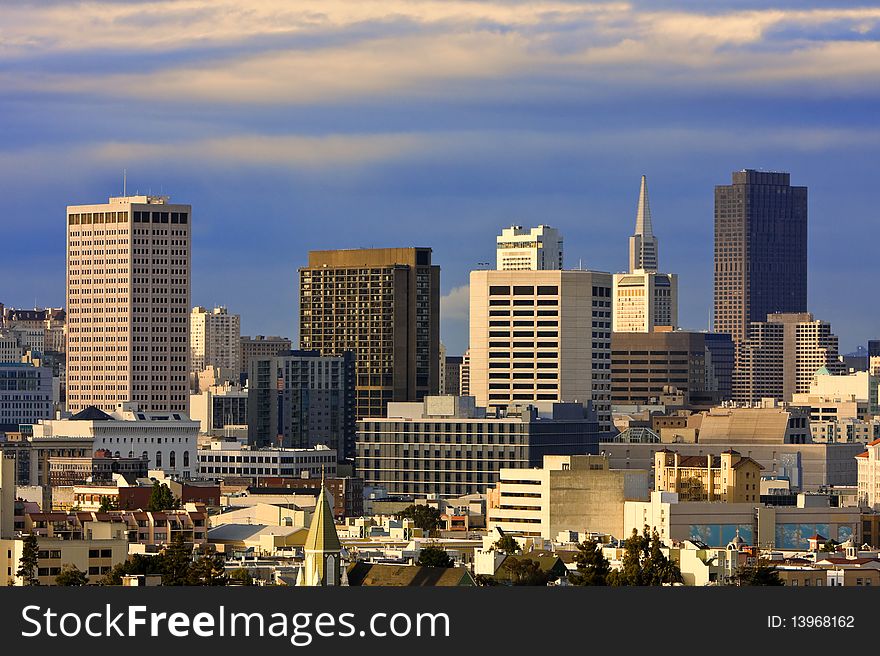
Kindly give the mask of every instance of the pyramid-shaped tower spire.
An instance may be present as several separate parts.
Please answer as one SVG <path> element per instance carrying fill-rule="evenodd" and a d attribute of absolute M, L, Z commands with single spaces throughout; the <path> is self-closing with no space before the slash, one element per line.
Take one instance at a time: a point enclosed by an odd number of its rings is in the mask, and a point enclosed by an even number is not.
<path fill-rule="evenodd" d="M 642 174 L 637 211 L 635 233 L 629 240 L 629 272 L 637 270 L 658 271 L 658 247 L 657 240 L 653 233 L 652 217 L 648 197 L 646 176 Z"/>

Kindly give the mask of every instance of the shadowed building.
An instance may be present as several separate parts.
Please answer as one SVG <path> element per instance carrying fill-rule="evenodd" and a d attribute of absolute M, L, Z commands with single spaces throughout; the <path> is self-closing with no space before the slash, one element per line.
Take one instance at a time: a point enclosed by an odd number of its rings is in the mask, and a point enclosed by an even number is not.
<path fill-rule="evenodd" d="M 382 417 L 389 402 L 420 400 L 439 391 L 439 323 L 440 267 L 431 264 L 431 248 L 389 248 L 322 251 L 310 251 L 308 266 L 300 268 L 300 345 L 302 349 L 314 349 L 327 356 L 354 350 L 356 356 L 356 415 L 360 417 Z"/>

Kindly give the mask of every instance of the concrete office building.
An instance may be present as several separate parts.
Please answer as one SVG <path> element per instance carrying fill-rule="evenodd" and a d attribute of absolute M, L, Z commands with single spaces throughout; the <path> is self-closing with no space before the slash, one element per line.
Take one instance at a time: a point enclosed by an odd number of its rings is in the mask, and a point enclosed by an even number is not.
<path fill-rule="evenodd" d="M 457 396 L 462 395 L 461 388 L 461 384 L 463 356 L 446 356 L 445 361 L 445 369 L 446 373 L 444 383 L 441 389 L 441 393 L 448 395 Z"/>
<path fill-rule="evenodd" d="M 543 225 L 533 228 L 526 228 L 515 226 L 504 228 L 496 240 L 496 269 L 509 271 L 518 270 L 560 270 L 563 266 L 563 240 L 557 229 Z"/>
<path fill-rule="evenodd" d="M 462 357 L 459 380 L 459 391 L 461 396 L 470 396 L 470 351 L 468 348 Z"/>
<path fill-rule="evenodd" d="M 390 495 L 413 494 L 435 494 L 446 497 L 480 493 L 497 482 L 501 468 L 522 469 L 541 465 L 545 455 L 567 455 L 596 453 L 598 448 L 598 430 L 594 414 L 580 404 L 541 403 L 545 410 L 539 411 L 533 404 L 512 410 L 502 417 L 487 416 L 486 409 L 477 406 L 473 397 L 436 396 L 417 403 L 394 403 L 389 406 L 388 417 L 358 420 L 356 469 L 367 486 L 384 488 Z"/>
<path fill-rule="evenodd" d="M 686 331 L 612 332 L 611 375 L 611 404 L 616 405 L 645 405 L 656 402 L 664 393 L 664 387 L 673 386 L 681 392 L 687 405 L 710 405 L 731 398 L 731 371 L 733 363 L 733 345 L 729 336 Z"/>
<path fill-rule="evenodd" d="M 610 273 L 578 270 L 554 271 L 496 271 L 478 270 L 470 274 L 470 313 L 469 390 L 480 406 L 503 408 L 509 405 L 545 401 L 592 403 L 598 414 L 600 431 L 611 431 L 610 395 L 611 377 L 610 365 L 612 312 L 611 303 L 612 277 Z"/>
<path fill-rule="evenodd" d="M 808 392 L 793 393 L 792 402 L 804 405 L 816 405 L 826 400 L 831 403 L 838 402 L 848 402 L 857 404 L 858 410 L 857 414 L 842 414 L 838 412 L 833 413 L 838 417 L 844 416 L 857 417 L 864 419 L 874 415 L 880 414 L 880 405 L 878 405 L 878 377 L 866 371 L 835 375 L 827 368 L 820 368 L 813 377 Z"/>
<path fill-rule="evenodd" d="M 111 198 L 107 204 L 67 206 L 67 405 L 74 414 L 90 406 L 112 412 L 120 403 L 132 401 L 146 412 L 188 413 L 189 327 L 191 253 L 190 232 L 191 205 L 171 204 L 167 196 L 128 196 Z"/>
<path fill-rule="evenodd" d="M 355 356 L 349 352 L 334 356 L 322 356 L 317 350 L 282 352 L 272 358 L 256 358 L 251 363 L 248 393 L 248 443 L 253 447 L 313 448 L 321 443 L 335 450 L 341 462 L 354 457 L 355 427 Z"/>
<path fill-rule="evenodd" d="M 200 475 L 207 477 L 293 477 L 319 479 L 324 474 L 331 477 L 336 475 L 337 452 L 321 444 L 312 448 L 247 448 L 235 442 L 211 442 L 210 448 L 197 450 Z"/>
<path fill-rule="evenodd" d="M 868 371 L 871 375 L 880 377 L 880 340 L 868 340 Z"/>
<path fill-rule="evenodd" d="M 52 370 L 47 367 L 38 367 L 25 363 L 0 363 L 0 430 L 6 427 L 17 431 L 20 424 L 33 424 L 53 416 L 53 409 L 56 399 L 53 389 Z"/>
<path fill-rule="evenodd" d="M 808 392 L 818 371 L 823 370 L 836 374 L 843 371 L 838 356 L 838 338 L 831 333 L 831 324 L 816 319 L 809 313 L 791 314 L 769 314 L 765 321 L 749 323 L 747 337 L 736 345 L 736 359 L 733 377 L 733 400 L 741 402 L 755 402 L 765 398 L 790 401 L 794 394 Z"/>
<path fill-rule="evenodd" d="M 751 322 L 763 322 L 769 314 L 807 312 L 807 187 L 791 187 L 789 173 L 743 170 L 732 174 L 732 185 L 715 186 L 714 309 L 714 332 L 731 334 L 736 343 L 747 338 Z"/>
<path fill-rule="evenodd" d="M 487 529 L 490 533 L 497 528 L 508 534 L 554 539 L 561 531 L 594 532 L 611 535 L 621 538 L 626 537 L 623 526 L 623 503 L 629 500 L 648 500 L 651 487 L 649 472 L 645 470 L 610 470 L 607 458 L 595 455 L 549 456 L 544 456 L 543 467 L 535 469 L 500 469 L 498 483 L 488 494 Z"/>
<path fill-rule="evenodd" d="M 241 352 L 240 315 L 228 313 L 226 307 L 216 307 L 210 311 L 203 307 L 199 306 L 192 309 L 190 317 L 190 351 L 191 355 L 190 370 L 197 373 L 211 366 L 229 373 L 231 379 L 237 382 L 242 365 Z"/>
<path fill-rule="evenodd" d="M 382 417 L 389 402 L 416 401 L 439 391 L 439 323 L 440 267 L 431 264 L 431 248 L 387 248 L 322 251 L 310 251 L 308 266 L 300 268 L 300 348 L 318 350 L 323 355 L 338 355 L 351 350 L 356 354 L 356 417 Z"/>

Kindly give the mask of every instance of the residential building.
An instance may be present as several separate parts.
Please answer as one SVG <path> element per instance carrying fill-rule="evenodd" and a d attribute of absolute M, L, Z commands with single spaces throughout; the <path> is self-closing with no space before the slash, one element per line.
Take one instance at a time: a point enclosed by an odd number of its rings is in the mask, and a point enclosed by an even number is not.
<path fill-rule="evenodd" d="M 111 198 L 107 204 L 67 206 L 67 409 L 74 414 L 92 406 L 110 412 L 123 402 L 135 402 L 146 412 L 188 413 L 190 275 L 191 271 L 190 205 L 171 204 L 167 196 L 126 196 Z"/>
<path fill-rule="evenodd" d="M 711 405 L 730 398 L 731 389 L 732 345 L 729 336 L 686 331 L 657 331 L 653 332 L 613 332 L 611 343 L 611 401 L 613 405 L 650 404 L 664 395 L 664 388 L 671 386 L 683 394 L 685 405 Z"/>
<path fill-rule="evenodd" d="M 760 501 L 760 482 L 762 466 L 754 460 L 732 449 L 724 450 L 720 455 L 694 456 L 682 456 L 678 452 L 668 449 L 664 449 L 655 453 L 654 474 L 654 490 L 677 493 L 680 501 L 702 501 L 730 503 L 752 502 L 756 503 Z"/>
<path fill-rule="evenodd" d="M 289 476 L 316 478 L 325 473 L 329 476 L 336 476 L 337 454 L 335 450 L 322 445 L 311 448 L 279 448 L 275 447 L 247 448 L 236 442 L 226 442 L 214 441 L 208 449 L 198 449 L 197 454 L 200 475 L 213 478 L 226 476 L 271 477 Z"/>
<path fill-rule="evenodd" d="M 335 450 L 341 462 L 354 456 L 356 391 L 355 356 L 350 351 L 335 355 L 321 355 L 318 350 L 283 351 L 272 358 L 259 358 L 252 360 L 249 376 L 248 403 L 248 442 L 252 447 L 273 446 L 293 448 L 308 448 L 323 444 Z"/>
<path fill-rule="evenodd" d="M 754 402 L 766 398 L 790 401 L 794 394 L 809 392 L 818 371 L 842 374 L 842 367 L 838 358 L 838 338 L 831 333 L 831 324 L 816 319 L 809 313 L 792 314 L 769 314 L 766 321 L 751 322 L 748 326 L 747 336 L 736 345 L 736 359 L 733 377 L 733 397 L 735 401 Z"/>
<path fill-rule="evenodd" d="M 240 323 L 240 314 L 229 314 L 226 307 L 216 307 L 211 310 L 199 306 L 192 309 L 190 317 L 190 371 L 197 373 L 211 366 L 228 373 L 229 380 L 237 382 L 242 368 Z"/>
<path fill-rule="evenodd" d="M 461 396 L 470 396 L 470 349 L 468 349 L 462 357 L 462 360 L 459 379 L 459 391 Z"/>
<path fill-rule="evenodd" d="M 64 565 L 71 565 L 86 573 L 90 583 L 97 583 L 98 579 L 110 572 L 113 567 L 124 562 L 128 557 L 129 545 L 121 526 L 117 524 L 108 524 L 106 528 L 114 527 L 114 532 L 108 532 L 107 537 L 97 537 L 93 539 L 63 539 L 59 537 L 38 537 L 38 559 L 35 573 L 39 586 L 54 586 L 56 576 L 60 574 Z M 23 580 L 17 573 L 24 550 L 24 538 L 0 540 L 0 572 L 6 575 L 0 577 L 0 586 L 14 585 L 19 586 L 24 585 Z M 48 519 L 39 521 L 53 521 L 66 522 L 67 517 L 66 513 L 48 513 Z"/>
<path fill-rule="evenodd" d="M 808 392 L 793 394 L 792 399 L 793 403 L 809 405 L 839 402 L 855 404 L 856 414 L 835 412 L 835 417 L 856 417 L 864 419 L 870 416 L 880 414 L 880 406 L 878 406 L 878 377 L 865 371 L 834 375 L 828 368 L 820 368 L 815 374 L 811 382 Z"/>
<path fill-rule="evenodd" d="M 561 270 L 563 266 L 563 240 L 557 229 L 543 225 L 533 228 L 526 228 L 515 226 L 504 228 L 496 240 L 496 269 L 505 271 L 522 270 Z"/>
<path fill-rule="evenodd" d="M 456 396 L 464 395 L 461 391 L 461 385 L 463 358 L 462 356 L 446 356 L 445 361 L 445 377 L 444 384 L 441 388 L 441 394 Z"/>
<path fill-rule="evenodd" d="M 93 483 L 100 484 L 113 482 L 115 473 L 132 482 L 148 475 L 148 459 L 143 457 L 113 457 L 109 450 L 98 450 L 93 457 L 52 456 L 48 458 L 49 477 L 49 485 L 53 487 L 80 485 L 87 483 Z"/>
<path fill-rule="evenodd" d="M 868 340 L 868 372 L 875 377 L 880 377 L 880 340 Z"/>
<path fill-rule="evenodd" d="M 279 352 L 292 350 L 292 341 L 287 338 L 276 336 L 267 336 L 258 335 L 252 338 L 248 336 L 241 336 L 241 343 L 240 351 L 241 359 L 241 378 L 247 378 L 253 360 L 259 358 L 270 358 L 276 356 Z"/>
<path fill-rule="evenodd" d="M 730 334 L 735 342 L 747 339 L 751 322 L 762 322 L 767 315 L 779 313 L 803 313 L 807 311 L 807 188 L 790 186 L 790 173 L 743 170 L 732 174 L 732 185 L 715 186 L 714 307 L 714 332 Z"/>
<path fill-rule="evenodd" d="M 598 428 L 594 413 L 580 404 L 547 403 L 541 411 L 534 405 L 511 408 L 502 416 L 487 415 L 486 409 L 477 406 L 473 397 L 427 397 L 422 403 L 393 403 L 388 410 L 388 417 L 359 420 L 358 427 L 356 468 L 366 486 L 382 487 L 390 494 L 435 494 L 442 497 L 479 493 L 496 483 L 501 468 L 518 469 L 539 466 L 545 455 L 568 455 L 598 452 Z"/>
<path fill-rule="evenodd" d="M 875 510 L 880 510 L 880 439 L 875 439 L 863 447 L 865 449 L 856 455 L 859 504 Z"/>
<path fill-rule="evenodd" d="M 45 308 L 23 309 L 0 307 L 0 326 L 14 335 L 18 335 L 22 346 L 29 347 L 41 352 L 63 353 L 66 347 L 65 342 L 65 331 L 66 313 L 63 308 Z M 0 362 L 4 361 L 1 357 Z"/>
<path fill-rule="evenodd" d="M 487 512 L 487 527 L 490 532 L 497 528 L 507 534 L 533 536 L 554 539 L 561 531 L 596 532 L 624 538 L 623 521 L 623 503 L 627 500 L 647 500 L 651 489 L 650 474 L 645 470 L 614 470 L 609 468 L 608 458 L 598 455 L 581 455 L 559 456 L 545 455 L 541 469 L 500 469 L 498 484 L 490 491 Z"/>
<path fill-rule="evenodd" d="M 431 264 L 431 248 L 387 248 L 322 251 L 310 251 L 308 266 L 300 268 L 300 348 L 318 350 L 323 356 L 340 355 L 349 350 L 356 354 L 356 418 L 384 416 L 388 402 L 416 401 L 439 391 L 439 324 L 440 266 Z"/>
<path fill-rule="evenodd" d="M 479 405 L 494 409 L 510 405 L 544 401 L 592 403 L 598 415 L 600 431 L 611 431 L 610 393 L 611 383 L 611 274 L 586 270 L 546 271 L 497 271 L 477 270 L 470 274 L 470 306 L 469 391 Z"/>
<path fill-rule="evenodd" d="M 335 477 L 330 473 L 335 471 L 335 462 L 332 467 L 328 466 L 325 470 L 324 486 L 332 498 L 333 514 L 338 520 L 347 517 L 361 517 L 364 513 L 363 479 L 356 477 Z M 283 477 L 274 477 L 268 476 L 255 480 L 256 485 L 276 489 L 304 490 L 315 488 L 315 478 L 307 479 L 287 476 Z"/>
<path fill-rule="evenodd" d="M 20 424 L 32 424 L 52 417 L 56 395 L 53 389 L 52 369 L 25 363 L 0 363 L 0 429 L 5 426 L 17 430 Z"/>

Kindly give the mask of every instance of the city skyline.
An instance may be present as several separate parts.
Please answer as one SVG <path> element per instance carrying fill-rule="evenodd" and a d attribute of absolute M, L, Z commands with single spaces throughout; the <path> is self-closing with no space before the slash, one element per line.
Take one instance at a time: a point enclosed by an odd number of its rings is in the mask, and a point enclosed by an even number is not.
<path fill-rule="evenodd" d="M 327 5 L 320 19 L 271 1 L 243 16 L 222 2 L 182 10 L 166 3 L 100 3 L 76 10 L 53 4 L 5 11 L 0 69 L 6 88 L 0 111 L 9 136 L 3 148 L 4 233 L 11 243 L 39 245 L 10 253 L 0 265 L 0 277 L 10 279 L 27 269 L 25 280 L 2 289 L 3 303 L 18 307 L 63 305 L 63 207 L 121 194 L 124 168 L 129 192 L 168 194 L 194 207 L 193 305 L 225 305 L 242 316 L 242 333 L 297 336 L 297 268 L 305 264 L 309 249 L 427 246 L 443 271 L 444 318 L 441 334 L 450 354 L 462 353 L 467 339 L 467 273 L 493 258 L 494 236 L 503 226 L 550 224 L 566 239 L 566 267 L 624 272 L 640 175 L 650 178 L 653 219 L 663 244 L 663 269 L 680 274 L 680 325 L 705 330 L 712 305 L 712 190 L 742 168 L 781 170 L 810 190 L 809 311 L 831 320 L 844 353 L 874 336 L 880 310 L 864 303 L 848 281 L 874 276 L 870 240 L 858 239 L 876 221 L 871 182 L 880 142 L 873 115 L 877 97 L 879 10 L 844 4 L 782 2 L 772 12 L 755 3 L 728 3 L 708 9 L 683 1 L 581 6 L 559 2 L 532 7 L 515 3 Z M 413 63 L 401 62 L 400 52 L 414 52 Z"/>

